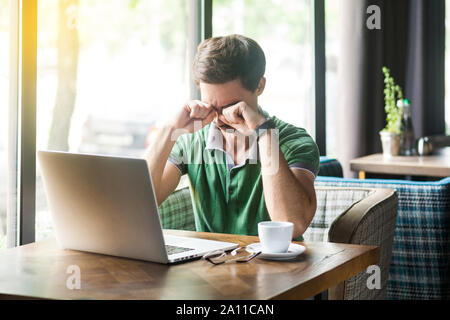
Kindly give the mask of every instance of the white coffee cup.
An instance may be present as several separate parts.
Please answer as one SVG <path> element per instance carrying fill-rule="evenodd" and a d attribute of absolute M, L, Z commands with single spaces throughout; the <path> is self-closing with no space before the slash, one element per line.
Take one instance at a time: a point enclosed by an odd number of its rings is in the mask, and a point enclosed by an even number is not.
<path fill-rule="evenodd" d="M 292 240 L 294 226 L 292 222 L 276 221 L 266 221 L 258 223 L 258 234 L 260 241 L 262 253 L 286 253 Z"/>

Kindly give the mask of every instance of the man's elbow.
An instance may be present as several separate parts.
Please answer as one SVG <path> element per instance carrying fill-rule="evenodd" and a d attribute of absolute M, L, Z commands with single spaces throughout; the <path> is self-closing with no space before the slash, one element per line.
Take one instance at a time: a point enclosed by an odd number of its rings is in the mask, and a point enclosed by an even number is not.
<path fill-rule="evenodd" d="M 313 219 L 317 208 L 317 204 L 315 196 L 313 200 L 312 198 L 311 200 L 305 208 L 299 220 L 295 222 L 294 223 L 293 239 L 295 239 L 303 235 L 304 232 L 306 231 Z"/>

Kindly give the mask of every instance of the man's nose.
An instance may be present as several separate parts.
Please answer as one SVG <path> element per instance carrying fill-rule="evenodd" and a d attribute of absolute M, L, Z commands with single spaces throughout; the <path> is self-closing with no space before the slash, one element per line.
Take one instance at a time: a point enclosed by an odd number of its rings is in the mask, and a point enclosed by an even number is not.
<path fill-rule="evenodd" d="M 219 117 L 222 113 L 222 112 L 219 108 L 215 108 L 214 106 L 214 111 L 212 112 L 215 112 L 215 118 L 214 118 L 216 121 L 220 118 Z"/>
<path fill-rule="evenodd" d="M 220 115 L 216 113 L 214 120 L 214 121 L 219 124 L 223 121 L 220 120 Z"/>
<path fill-rule="evenodd" d="M 222 114 L 222 108 L 220 107 L 214 107 L 214 109 L 216 113 L 218 116 Z"/>

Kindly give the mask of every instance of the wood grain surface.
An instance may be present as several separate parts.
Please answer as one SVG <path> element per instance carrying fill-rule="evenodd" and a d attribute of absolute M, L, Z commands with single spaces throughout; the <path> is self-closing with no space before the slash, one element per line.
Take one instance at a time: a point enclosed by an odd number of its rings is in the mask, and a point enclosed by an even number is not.
<path fill-rule="evenodd" d="M 374 154 L 355 159 L 350 161 L 350 167 L 352 171 L 367 172 L 373 173 L 405 175 L 424 176 L 446 177 L 450 175 L 450 154 L 446 153 L 441 153 L 441 154 L 425 156 L 396 156 L 389 158 L 384 158 L 382 154 Z"/>
<path fill-rule="evenodd" d="M 231 263 L 215 266 L 204 260 L 197 260 L 174 265 L 167 265 L 77 251 L 59 249 L 55 239 L 49 239 L 19 247 L 0 251 L 0 298 L 10 299 L 28 297 L 50 299 L 238 299 L 306 299 L 334 286 L 378 262 L 379 252 L 378 247 L 330 243 L 302 243 L 307 249 L 302 255 L 290 261 L 273 261 L 256 258 L 247 263 Z M 168 234 L 234 242 L 244 246 L 258 241 L 258 237 L 225 234 L 203 233 L 186 231 L 164 230 Z M 72 275 L 66 272 L 70 265 L 79 266 L 81 273 L 81 289 L 68 289 L 65 282 Z"/>

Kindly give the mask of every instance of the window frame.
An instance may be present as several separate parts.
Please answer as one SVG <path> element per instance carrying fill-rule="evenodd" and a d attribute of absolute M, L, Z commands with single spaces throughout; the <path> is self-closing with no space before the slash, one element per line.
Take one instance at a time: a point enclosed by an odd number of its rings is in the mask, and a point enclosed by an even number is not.
<path fill-rule="evenodd" d="M 7 190 L 6 213 L 6 248 L 16 247 L 18 241 L 18 172 L 18 131 L 19 111 L 18 107 L 19 101 L 19 80 L 20 78 L 19 71 L 20 25 L 20 5 L 19 1 L 11 1 L 9 11 L 9 74 L 8 79 L 9 83 L 8 98 L 8 119 L 7 158 Z"/>
<path fill-rule="evenodd" d="M 325 0 L 313 0 L 314 34 L 314 83 L 315 91 L 314 95 L 315 107 L 315 139 L 318 146 L 320 155 L 325 157 L 326 153 L 326 55 L 325 18 Z"/>
<path fill-rule="evenodd" d="M 19 130 L 20 134 L 19 145 L 19 169 L 19 244 L 25 244 L 35 242 L 35 226 L 36 172 L 36 96 L 37 72 L 37 0 L 21 0 L 21 40 L 21 81 L 20 92 L 21 100 L 19 105 L 20 115 L 19 121 L 20 125 Z"/>

